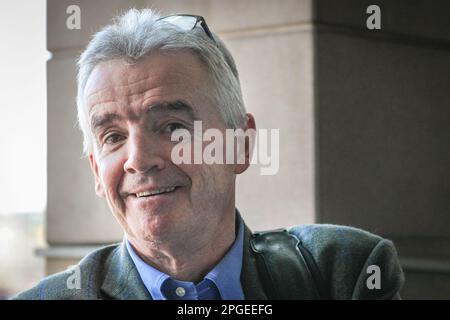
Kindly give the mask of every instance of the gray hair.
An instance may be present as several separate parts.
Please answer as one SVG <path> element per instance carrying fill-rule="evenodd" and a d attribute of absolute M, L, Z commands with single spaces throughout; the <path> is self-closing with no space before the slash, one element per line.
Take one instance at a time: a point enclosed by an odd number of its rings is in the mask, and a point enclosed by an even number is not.
<path fill-rule="evenodd" d="M 207 66 L 213 81 L 215 89 L 213 96 L 226 125 L 231 128 L 241 128 L 245 126 L 246 112 L 243 102 L 238 73 L 232 56 L 221 40 L 214 34 L 215 43 L 209 38 L 201 27 L 197 27 L 190 31 L 184 31 L 172 24 L 161 21 L 157 21 L 161 16 L 150 9 L 139 10 L 131 9 L 124 14 L 116 18 L 113 24 L 105 27 L 93 36 L 85 51 L 81 55 L 78 61 L 78 89 L 77 100 L 78 122 L 84 138 L 83 151 L 86 156 L 92 149 L 92 137 L 85 104 L 85 87 L 89 77 L 96 65 L 102 62 L 114 59 L 122 59 L 128 62 L 133 63 L 155 52 L 167 51 L 174 52 L 188 51 L 197 55 Z"/>

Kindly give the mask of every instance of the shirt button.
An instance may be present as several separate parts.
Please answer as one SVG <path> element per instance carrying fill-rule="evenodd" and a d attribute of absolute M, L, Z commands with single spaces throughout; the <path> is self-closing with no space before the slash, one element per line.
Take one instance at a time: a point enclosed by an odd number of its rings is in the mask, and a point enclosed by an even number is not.
<path fill-rule="evenodd" d="M 183 297 L 184 296 L 186 292 L 184 288 L 182 287 L 177 287 L 175 291 L 176 295 L 180 297 Z"/>

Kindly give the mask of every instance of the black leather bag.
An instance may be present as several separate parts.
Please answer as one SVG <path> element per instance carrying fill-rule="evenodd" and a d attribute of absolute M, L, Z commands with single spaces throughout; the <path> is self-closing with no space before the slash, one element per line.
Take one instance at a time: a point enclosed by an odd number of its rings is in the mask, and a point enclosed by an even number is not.
<path fill-rule="evenodd" d="M 292 235 L 285 229 L 278 229 L 253 233 L 250 242 L 252 250 L 256 258 L 258 268 L 265 291 L 269 299 L 296 299 L 300 300 L 327 299 L 327 290 L 322 276 L 311 254 L 300 242 L 296 237 Z"/>

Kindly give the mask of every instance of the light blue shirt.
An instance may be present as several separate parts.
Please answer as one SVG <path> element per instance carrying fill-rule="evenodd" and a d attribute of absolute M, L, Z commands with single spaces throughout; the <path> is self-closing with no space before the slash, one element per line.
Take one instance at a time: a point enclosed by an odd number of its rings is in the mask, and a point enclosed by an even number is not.
<path fill-rule="evenodd" d="M 237 224 L 238 231 L 234 243 L 219 263 L 196 285 L 192 282 L 180 281 L 173 278 L 144 262 L 136 253 L 126 237 L 126 246 L 129 253 L 145 286 L 154 300 L 211 300 L 215 299 L 230 300 L 244 300 L 244 295 L 240 279 L 242 269 L 244 228 L 242 219 L 238 210 L 236 208 Z"/>

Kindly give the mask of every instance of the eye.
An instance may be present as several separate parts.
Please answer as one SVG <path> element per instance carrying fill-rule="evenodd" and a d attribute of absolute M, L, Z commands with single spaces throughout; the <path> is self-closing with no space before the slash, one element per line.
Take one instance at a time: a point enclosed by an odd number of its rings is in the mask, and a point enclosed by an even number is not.
<path fill-rule="evenodd" d="M 105 135 L 104 143 L 107 144 L 114 144 L 122 140 L 123 140 L 124 137 L 122 135 L 115 133 L 113 133 L 106 136 Z"/>
<path fill-rule="evenodd" d="M 185 127 L 183 124 L 175 122 L 171 123 L 170 123 L 164 127 L 163 132 L 171 134 L 172 133 L 177 130 L 182 129 L 186 129 L 186 125 Z"/>

